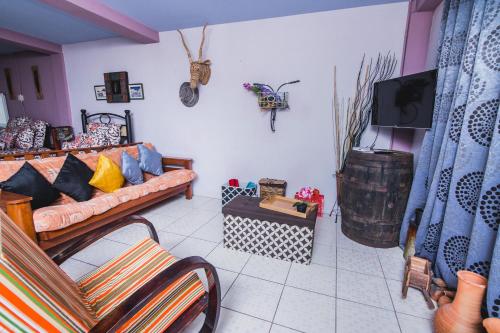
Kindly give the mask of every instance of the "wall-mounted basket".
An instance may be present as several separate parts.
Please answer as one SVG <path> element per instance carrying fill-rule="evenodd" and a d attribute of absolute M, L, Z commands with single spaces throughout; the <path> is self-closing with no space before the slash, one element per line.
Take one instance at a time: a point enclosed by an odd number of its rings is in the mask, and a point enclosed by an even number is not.
<path fill-rule="evenodd" d="M 286 109 L 289 107 L 288 102 L 288 92 L 257 92 L 258 98 L 258 103 L 260 108 L 264 110 L 275 109 Z"/>
<path fill-rule="evenodd" d="M 276 114 L 278 110 L 283 110 L 289 108 L 288 101 L 288 92 L 280 92 L 280 89 L 284 86 L 300 82 L 300 80 L 296 80 L 287 82 L 280 85 L 276 91 L 270 85 L 258 83 L 244 83 L 243 86 L 246 90 L 251 91 L 256 94 L 258 98 L 258 102 L 259 106 L 262 111 L 271 111 L 270 121 L 270 125 L 272 132 L 275 132 L 275 126 Z"/>

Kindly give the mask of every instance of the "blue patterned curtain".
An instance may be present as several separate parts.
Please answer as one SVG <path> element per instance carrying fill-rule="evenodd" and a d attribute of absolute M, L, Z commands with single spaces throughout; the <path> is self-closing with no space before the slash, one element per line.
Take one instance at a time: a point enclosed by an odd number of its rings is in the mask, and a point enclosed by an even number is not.
<path fill-rule="evenodd" d="M 433 262 L 435 274 L 443 278 L 452 288 L 457 286 L 457 271 L 467 269 L 489 278 L 487 304 L 490 317 L 500 317 L 500 237 L 498 233 L 500 221 L 500 118 L 499 114 L 500 78 L 500 0 L 446 0 L 444 6 L 439 54 L 437 61 L 438 77 L 433 126 L 425 135 L 400 235 L 401 245 L 405 242 L 410 219 L 415 215 L 415 209 L 424 208 L 416 239 L 416 255 L 427 258 Z"/>

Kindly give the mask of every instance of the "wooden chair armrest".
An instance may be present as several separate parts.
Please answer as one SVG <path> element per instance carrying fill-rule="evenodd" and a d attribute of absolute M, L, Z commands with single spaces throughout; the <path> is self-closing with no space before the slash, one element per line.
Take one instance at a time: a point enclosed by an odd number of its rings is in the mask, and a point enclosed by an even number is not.
<path fill-rule="evenodd" d="M 162 160 L 163 167 L 164 171 L 169 171 L 181 168 L 185 169 L 192 170 L 192 167 L 193 159 L 189 158 L 171 157 L 163 157 Z"/>
<path fill-rule="evenodd" d="M 33 219 L 33 215 L 32 211 L 31 204 L 32 197 L 27 196 L 6 191 L 2 190 L 0 193 L 0 209 L 4 210 L 7 214 L 13 221 L 19 227 L 33 240 L 37 243 L 37 239 Z"/>
<path fill-rule="evenodd" d="M 146 219 L 138 215 L 131 215 L 110 223 L 109 223 L 82 235 L 74 238 L 67 242 L 58 245 L 47 250 L 46 252 L 53 260 L 56 264 L 60 265 L 70 257 L 97 241 L 112 232 L 131 224 L 138 223 L 144 224 L 148 229 L 150 237 L 159 244 L 159 238 L 153 224 Z"/>
<path fill-rule="evenodd" d="M 221 297 L 219 279 L 215 268 L 201 257 L 193 256 L 178 261 L 162 271 L 147 283 L 146 283 L 99 321 L 100 322 L 89 331 L 92 332 L 104 332 L 115 331 L 131 318 L 161 292 L 171 284 L 184 275 L 197 269 L 204 269 L 207 276 L 208 284 L 208 305 L 204 324 L 200 332 L 215 332 L 220 310 L 220 299 Z"/>

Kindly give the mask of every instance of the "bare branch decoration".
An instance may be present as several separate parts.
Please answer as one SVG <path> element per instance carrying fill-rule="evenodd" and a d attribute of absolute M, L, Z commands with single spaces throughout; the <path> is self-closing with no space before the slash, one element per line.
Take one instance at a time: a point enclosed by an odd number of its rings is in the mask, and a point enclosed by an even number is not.
<path fill-rule="evenodd" d="M 334 122 L 334 149 L 336 161 L 336 172 L 340 173 L 344 170 L 347 153 L 351 149 L 360 145 L 361 137 L 369 124 L 372 109 L 373 91 L 373 86 L 375 82 L 387 80 L 392 77 L 397 65 L 397 60 L 394 53 L 388 52 L 386 55 L 378 54 L 376 60 L 371 59 L 368 63 L 363 55 L 357 76 L 354 97 L 347 98 L 347 103 L 344 103 L 345 97 L 340 101 L 338 96 L 337 87 L 337 70 L 334 66 L 333 116 Z"/>

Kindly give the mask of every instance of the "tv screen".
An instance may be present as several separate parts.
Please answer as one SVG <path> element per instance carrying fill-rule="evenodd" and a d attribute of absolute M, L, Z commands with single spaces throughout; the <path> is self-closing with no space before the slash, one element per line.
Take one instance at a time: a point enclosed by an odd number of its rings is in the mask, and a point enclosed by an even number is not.
<path fill-rule="evenodd" d="M 384 81 L 376 82 L 374 86 L 371 124 L 379 126 L 390 127 L 415 128 L 431 128 L 432 124 L 437 74 L 437 70 L 423 72 Z"/>

